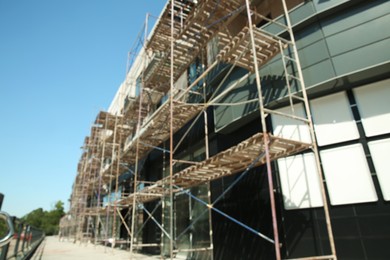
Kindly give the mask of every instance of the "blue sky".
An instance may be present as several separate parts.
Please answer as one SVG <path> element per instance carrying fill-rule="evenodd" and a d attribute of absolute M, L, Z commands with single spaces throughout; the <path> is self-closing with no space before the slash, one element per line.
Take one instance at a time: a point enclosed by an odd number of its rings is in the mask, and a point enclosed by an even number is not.
<path fill-rule="evenodd" d="M 1 113 L 0 134 L 0 192 L 5 195 L 2 210 L 20 217 L 37 208 L 51 210 L 57 200 L 64 201 L 67 208 L 73 182 L 76 174 L 77 164 L 81 154 L 81 147 L 99 110 L 106 110 L 125 76 L 127 55 L 144 23 L 147 12 L 158 17 L 166 0 L 145 0 L 141 1 L 125 0 L 0 0 L 0 109 Z M 149 23 L 155 23 L 154 18 Z"/>

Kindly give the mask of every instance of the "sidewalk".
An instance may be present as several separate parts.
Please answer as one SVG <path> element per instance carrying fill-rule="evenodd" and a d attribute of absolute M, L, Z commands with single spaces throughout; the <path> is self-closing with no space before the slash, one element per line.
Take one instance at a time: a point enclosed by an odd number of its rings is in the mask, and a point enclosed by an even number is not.
<path fill-rule="evenodd" d="M 75 243 L 64 241 L 60 242 L 57 236 L 48 236 L 42 243 L 42 244 L 32 258 L 34 260 L 42 259 L 43 260 L 68 260 L 72 259 L 79 260 L 96 260 L 100 259 L 115 260 L 126 260 L 130 259 L 130 252 L 128 251 L 106 247 L 100 245 L 96 246 L 92 244 L 85 244 Z M 160 256 L 151 256 L 136 254 L 132 254 L 132 259 L 139 260 L 156 259 L 160 259 Z"/>

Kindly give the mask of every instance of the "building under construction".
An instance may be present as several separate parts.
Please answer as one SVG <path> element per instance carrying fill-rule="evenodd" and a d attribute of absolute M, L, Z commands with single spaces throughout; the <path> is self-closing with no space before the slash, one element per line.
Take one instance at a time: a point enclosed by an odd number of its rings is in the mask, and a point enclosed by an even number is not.
<path fill-rule="evenodd" d="M 127 74 L 108 110 L 99 112 L 84 142 L 71 197 L 70 213 L 60 221 L 61 235 L 83 243 L 92 242 L 128 250 L 130 260 L 134 252 L 174 259 L 390 259 L 390 167 L 390 50 L 390 1 L 304 0 L 169 0 L 150 33 L 147 24 L 151 22 L 148 16 L 138 45 L 142 47 L 131 52 Z"/>

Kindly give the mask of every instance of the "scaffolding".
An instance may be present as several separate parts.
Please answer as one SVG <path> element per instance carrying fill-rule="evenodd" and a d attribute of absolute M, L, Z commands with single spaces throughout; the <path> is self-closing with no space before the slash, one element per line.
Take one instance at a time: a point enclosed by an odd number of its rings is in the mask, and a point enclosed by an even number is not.
<path fill-rule="evenodd" d="M 319 156 L 303 77 L 288 10 L 303 1 L 294 1 L 288 7 L 285 0 L 272 1 L 273 7 L 266 6 L 263 1 L 236 0 L 226 1 L 205 0 L 191 1 L 169 0 L 149 37 L 144 39 L 144 50 L 139 54 L 143 60 L 141 72 L 133 85 L 137 93 L 128 99 L 118 113 L 100 112 L 91 130 L 91 135 L 85 140 L 71 199 L 71 215 L 74 219 L 75 239 L 82 241 L 87 238 L 96 243 L 103 243 L 112 245 L 125 244 L 131 253 L 146 247 L 158 247 L 162 257 L 174 258 L 182 252 L 206 252 L 209 259 L 213 258 L 213 244 L 211 212 L 219 214 L 234 222 L 263 239 L 273 244 L 276 259 L 281 259 L 281 245 L 279 241 L 277 210 L 274 193 L 272 161 L 309 150 L 313 151 L 319 176 L 328 238 L 331 254 L 320 256 L 310 256 L 300 259 L 337 259 Z M 239 105 L 219 102 L 223 96 L 235 89 L 240 80 L 247 79 L 251 76 L 255 78 L 258 95 L 245 103 L 257 104 L 261 131 L 230 148 L 211 156 L 208 142 L 207 109 L 212 106 Z M 266 168 L 272 217 L 273 237 L 268 236 L 221 211 L 215 205 L 249 170 L 261 166 Z M 187 245 L 181 248 L 179 240 L 190 228 L 176 229 L 175 205 L 177 196 L 188 196 L 189 200 L 204 206 L 208 221 L 208 237 L 201 246 Z M 279 57 L 283 65 L 287 101 L 290 111 L 286 113 L 269 108 L 265 102 L 261 82 L 260 68 L 275 58 Z M 273 115 L 282 116 L 306 125 L 310 133 L 311 142 L 293 140 L 271 134 L 268 117 Z M 194 125 L 204 119 L 204 157 L 193 160 L 179 158 L 178 152 Z M 162 164 L 158 179 L 150 179 L 143 173 L 145 160 L 152 153 L 161 152 Z M 216 200 L 211 200 L 210 182 L 227 176 L 242 173 Z M 161 240 L 154 243 L 146 243 L 140 235 L 147 222 L 154 222 L 161 233 Z M 218 68 L 224 64 L 226 73 L 212 92 L 208 91 L 207 76 Z M 233 70 L 238 67 L 247 70 L 246 76 L 225 88 L 221 88 Z M 183 83 L 183 74 L 187 74 L 190 67 L 197 61 L 200 65 L 196 77 L 189 82 Z M 120 178 L 125 175 L 130 184 L 128 190 L 120 190 Z M 129 238 L 120 240 L 118 229 L 122 224 Z M 202 217 L 188 213 L 190 227 Z M 305 112 L 303 117 L 294 112 L 297 104 L 302 104 Z M 194 187 L 203 187 L 200 198 L 190 190 Z M 208 53 L 207 45 L 213 43 L 217 52 L 213 54 Z M 267 13 L 271 7 L 274 13 L 271 19 Z M 266 28 L 264 24 L 273 25 L 272 29 Z"/>

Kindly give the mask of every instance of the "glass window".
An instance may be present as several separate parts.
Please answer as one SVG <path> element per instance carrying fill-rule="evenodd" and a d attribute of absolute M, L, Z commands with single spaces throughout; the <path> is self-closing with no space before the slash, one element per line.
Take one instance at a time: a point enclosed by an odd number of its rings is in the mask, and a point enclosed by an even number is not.
<path fill-rule="evenodd" d="M 284 206 L 287 210 L 308 208 L 324 206 L 320 190 L 320 182 L 316 167 L 315 159 L 313 153 L 307 153 L 309 154 L 299 155 L 278 159 L 278 164 L 284 202 Z"/>
<path fill-rule="evenodd" d="M 335 94 L 323 97 L 311 101 L 311 105 L 316 136 L 318 143 L 320 146 L 342 142 L 357 139 L 359 138 L 358 130 L 345 92 Z"/>
<path fill-rule="evenodd" d="M 346 146 L 320 151 L 325 176 L 330 198 L 331 205 L 335 205 L 350 204 L 368 202 L 377 201 L 377 196 L 362 145 L 360 144 Z"/>
<path fill-rule="evenodd" d="M 218 38 L 217 36 L 213 38 L 207 43 L 207 61 L 208 65 L 211 65 L 216 59 L 217 54 L 219 53 L 218 42 Z"/>
<path fill-rule="evenodd" d="M 301 121 L 282 116 L 272 114 L 272 122 L 274 131 L 274 135 L 285 138 L 304 142 L 311 143 L 310 132 L 307 124 Z M 304 108 L 302 104 L 294 105 L 294 115 L 300 117 L 305 118 Z M 287 114 L 292 114 L 290 107 L 284 107 L 275 111 L 281 112 Z"/>
<path fill-rule="evenodd" d="M 390 139 L 382 139 L 384 140 L 373 141 L 368 143 L 369 148 L 376 171 L 377 176 L 379 181 L 382 192 L 385 200 L 388 201 L 390 200 L 390 163 L 389 159 L 390 149 Z"/>
<path fill-rule="evenodd" d="M 387 80 L 379 82 L 362 87 L 357 88 L 353 90 L 358 107 L 362 122 L 367 137 L 388 133 L 390 133 L 390 104 L 389 100 L 390 94 L 390 80 Z"/>

